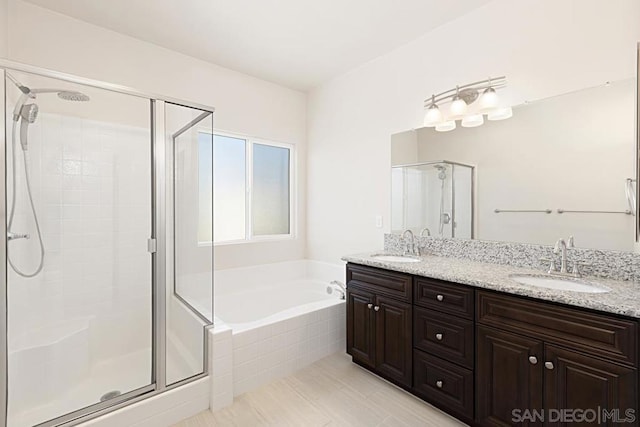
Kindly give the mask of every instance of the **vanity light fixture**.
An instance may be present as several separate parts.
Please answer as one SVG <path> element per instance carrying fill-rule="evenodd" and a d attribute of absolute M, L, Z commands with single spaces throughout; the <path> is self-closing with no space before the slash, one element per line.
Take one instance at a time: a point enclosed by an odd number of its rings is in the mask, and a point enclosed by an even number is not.
<path fill-rule="evenodd" d="M 462 127 L 476 127 L 484 124 L 484 114 L 488 120 L 503 120 L 511 117 L 513 113 L 511 107 L 502 105 L 496 91 L 505 87 L 507 83 L 505 75 L 459 86 L 439 94 L 434 94 L 424 102 L 425 113 L 423 126 L 428 127 L 434 127 L 436 131 L 448 131 L 456 129 L 456 120 L 460 120 Z M 440 105 L 450 102 L 447 116 L 443 115 Z"/>

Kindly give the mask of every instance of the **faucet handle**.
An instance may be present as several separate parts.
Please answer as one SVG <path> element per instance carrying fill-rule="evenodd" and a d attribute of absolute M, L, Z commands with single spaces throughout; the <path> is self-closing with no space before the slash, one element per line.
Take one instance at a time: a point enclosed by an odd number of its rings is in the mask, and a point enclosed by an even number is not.
<path fill-rule="evenodd" d="M 554 259 L 544 258 L 540 258 L 540 262 L 549 264 L 549 268 L 547 272 L 550 274 L 557 271 Z"/>
<path fill-rule="evenodd" d="M 578 278 L 582 277 L 582 273 L 579 266 L 591 266 L 592 264 L 593 263 L 583 262 L 578 260 L 574 260 L 573 262 L 572 275 L 577 278 Z"/>
<path fill-rule="evenodd" d="M 573 235 L 570 235 L 567 241 L 567 248 L 575 248 L 575 240 Z"/>

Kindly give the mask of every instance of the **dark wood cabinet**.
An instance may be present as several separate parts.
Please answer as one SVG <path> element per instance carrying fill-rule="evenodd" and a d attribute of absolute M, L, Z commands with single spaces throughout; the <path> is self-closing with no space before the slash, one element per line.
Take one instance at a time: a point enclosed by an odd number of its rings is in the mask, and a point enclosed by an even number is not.
<path fill-rule="evenodd" d="M 347 264 L 347 351 L 356 362 L 469 424 L 480 426 L 578 426 L 583 425 L 638 426 L 640 339 L 638 319 L 561 305 L 534 299 L 360 265 Z M 598 416 L 597 422 L 588 422 L 590 416 Z M 561 412 L 566 419 L 557 420 Z"/>
<path fill-rule="evenodd" d="M 375 302 L 373 294 L 356 288 L 348 288 L 347 293 L 347 353 L 351 355 L 355 361 L 370 367 L 375 367 L 375 348 L 374 319 L 372 308 Z"/>
<path fill-rule="evenodd" d="M 354 361 L 370 369 L 389 380 L 406 388 L 411 387 L 412 377 L 412 306 L 410 301 L 411 291 L 411 276 L 358 266 L 347 266 L 347 353 L 351 355 Z"/>
<path fill-rule="evenodd" d="M 476 373 L 477 395 L 477 420 L 484 426 L 508 426 L 513 424 L 514 410 L 541 410 L 543 406 L 543 386 L 541 365 L 543 358 L 543 343 L 537 340 L 524 337 L 487 327 L 479 326 L 477 330 L 477 360 Z M 542 423 L 526 423 L 520 424 L 526 426 L 542 425 Z"/>
<path fill-rule="evenodd" d="M 377 311 L 374 311 L 376 324 L 376 369 L 385 376 L 407 386 L 411 385 L 412 344 L 411 329 L 412 331 L 411 305 L 407 303 L 380 296 L 376 298 Z"/>
<path fill-rule="evenodd" d="M 637 373 L 635 369 L 623 366 L 616 363 L 604 361 L 573 351 L 547 344 L 545 348 L 544 378 L 545 390 L 545 409 L 577 408 L 582 409 L 599 409 L 605 411 L 608 419 L 602 421 L 600 425 L 608 426 L 619 425 L 633 425 L 626 422 L 629 415 L 626 410 L 637 410 L 638 399 L 637 390 L 635 386 Z M 575 425 L 575 423 L 548 422 L 549 426 Z M 600 412 L 601 418 L 605 412 Z M 584 418 L 588 420 L 591 414 Z"/>
<path fill-rule="evenodd" d="M 638 372 L 636 364 L 637 344 L 637 321 L 515 297 L 480 290 L 477 296 L 477 346 L 476 350 L 477 422 L 483 426 L 534 425 L 555 426 L 598 425 L 598 422 L 586 422 L 593 417 L 603 425 L 638 425 Z M 518 417 L 523 415 L 529 410 L 529 416 L 522 422 Z"/>

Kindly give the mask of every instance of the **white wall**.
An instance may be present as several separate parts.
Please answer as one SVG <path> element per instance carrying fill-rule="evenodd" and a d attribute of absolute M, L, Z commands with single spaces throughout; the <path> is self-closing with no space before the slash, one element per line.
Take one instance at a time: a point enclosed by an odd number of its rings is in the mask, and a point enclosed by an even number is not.
<path fill-rule="evenodd" d="M 305 171 L 306 147 L 306 95 L 301 93 L 205 62 L 44 9 L 19 0 L 9 0 L 9 17 L 8 28 L 9 38 L 8 55 L 9 59 L 82 76 L 133 87 L 140 90 L 216 106 L 215 126 L 222 130 L 261 137 L 270 140 L 296 144 L 299 157 L 299 171 Z M 300 173 L 298 189 L 299 212 L 298 236 L 296 240 L 216 247 L 216 268 L 222 268 L 303 258 L 305 249 L 305 174 Z"/>
<path fill-rule="evenodd" d="M 0 0 L 0 58 L 3 58 L 7 56 L 8 42 L 8 0 Z"/>
<path fill-rule="evenodd" d="M 390 134 L 417 127 L 422 121 L 422 102 L 433 93 L 492 75 L 506 75 L 509 81 L 512 103 L 516 104 L 598 84 L 608 80 L 620 80 L 635 75 L 636 42 L 640 39 L 640 3 L 634 0 L 621 0 L 614 3 L 594 0 L 526 0 L 521 1 L 497 0 L 445 25 L 390 53 L 320 86 L 310 93 L 308 108 L 308 224 L 308 258 L 333 261 L 346 253 L 371 250 L 382 246 L 384 232 L 389 230 L 390 194 Z M 385 214 L 385 227 L 375 229 L 375 214 Z"/>

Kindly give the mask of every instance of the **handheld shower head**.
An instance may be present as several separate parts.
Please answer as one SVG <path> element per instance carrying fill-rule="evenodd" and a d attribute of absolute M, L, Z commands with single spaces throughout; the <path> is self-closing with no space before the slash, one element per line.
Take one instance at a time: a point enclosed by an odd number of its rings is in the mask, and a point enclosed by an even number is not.
<path fill-rule="evenodd" d="M 22 119 L 30 124 L 34 123 L 38 115 L 39 109 L 37 104 L 31 103 L 33 104 L 27 104 L 22 107 L 20 112 L 20 116 Z"/>
<path fill-rule="evenodd" d="M 37 104 L 27 104 L 22 107 L 20 113 L 21 120 L 20 127 L 20 140 L 23 151 L 27 151 L 28 147 L 28 129 L 30 124 L 34 123 L 38 115 L 39 110 Z"/>

